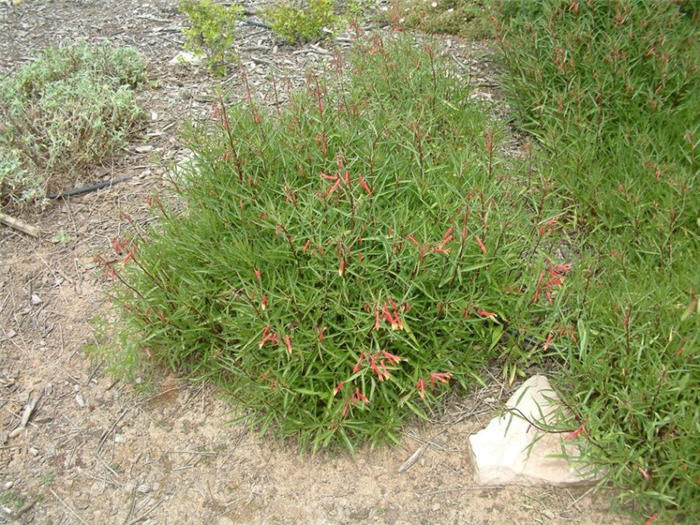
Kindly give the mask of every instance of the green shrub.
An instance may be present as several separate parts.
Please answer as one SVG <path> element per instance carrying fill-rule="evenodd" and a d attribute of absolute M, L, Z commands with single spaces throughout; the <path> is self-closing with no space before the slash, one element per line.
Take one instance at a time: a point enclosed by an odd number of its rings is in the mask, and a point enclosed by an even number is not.
<path fill-rule="evenodd" d="M 129 48 L 112 49 L 107 47 L 92 48 L 83 43 L 70 47 L 50 48 L 42 52 L 36 60 L 20 69 L 15 75 L 0 82 L 0 115 L 4 116 L 0 128 L 0 199 L 4 201 L 26 202 L 43 196 L 46 186 L 56 186 L 63 179 L 118 152 L 136 131 L 143 116 L 134 99 L 132 88 L 145 80 L 145 65 L 138 52 Z"/>
<path fill-rule="evenodd" d="M 273 32 L 291 44 L 301 41 L 302 42 L 318 40 L 323 36 L 323 30 L 333 27 L 339 20 L 334 13 L 334 0 L 310 0 L 302 2 L 298 0 L 284 0 L 280 5 L 266 8 L 263 13 L 263 18 L 272 28 Z"/>
<path fill-rule="evenodd" d="M 502 132 L 468 96 L 469 91 L 437 58 L 433 47 L 415 48 L 407 38 L 395 44 L 374 38 L 356 45 L 350 68 L 336 56 L 336 78 L 310 80 L 306 90 L 295 95 L 287 108 L 271 114 L 250 101 L 231 109 L 215 106 L 216 124 L 191 129 L 189 137 L 196 162 L 185 182 L 178 182 L 188 213 L 178 216 L 165 210 L 162 224 L 147 241 L 119 242 L 120 253 L 129 261 L 124 272 L 112 265 L 105 271 L 123 280 L 119 301 L 123 314 L 124 362 L 148 358 L 197 377 L 217 379 L 255 426 L 297 438 L 303 447 L 345 446 L 351 449 L 361 443 L 396 442 L 399 428 L 411 414 L 423 415 L 447 393 L 449 383 L 465 386 L 474 380 L 486 360 L 521 347 L 517 329 L 552 309 L 547 300 L 531 305 L 538 274 L 544 267 L 554 271 L 544 256 L 551 248 L 551 225 L 536 176 L 524 184 L 502 171 L 503 160 L 494 146 Z"/>
<path fill-rule="evenodd" d="M 235 40 L 236 23 L 241 17 L 243 11 L 241 7 L 235 4 L 228 6 L 216 3 L 211 0 L 182 0 L 179 5 L 179 9 L 188 16 L 190 27 L 182 30 L 186 37 L 186 48 L 197 54 L 206 55 L 208 65 L 212 73 L 218 76 L 226 75 L 227 70 L 227 64 L 237 57 L 236 53 L 233 47 Z"/>
<path fill-rule="evenodd" d="M 560 389 L 584 425 L 589 446 L 584 459 L 602 467 L 621 492 L 621 500 L 638 503 L 634 510 L 665 522 L 691 520 L 699 511 L 698 484 L 700 477 L 699 432 L 698 297 L 700 282 L 697 270 L 699 201 L 697 195 L 699 117 L 697 3 L 650 1 L 551 1 L 541 2 L 503 2 L 499 40 L 507 72 L 506 83 L 522 127 L 535 135 L 546 149 L 541 168 L 551 173 L 562 200 L 563 218 L 576 245 L 581 272 L 572 272 L 562 295 L 562 314 L 575 329 L 573 336 L 556 338 L 554 345 L 567 366 L 561 378 Z"/>

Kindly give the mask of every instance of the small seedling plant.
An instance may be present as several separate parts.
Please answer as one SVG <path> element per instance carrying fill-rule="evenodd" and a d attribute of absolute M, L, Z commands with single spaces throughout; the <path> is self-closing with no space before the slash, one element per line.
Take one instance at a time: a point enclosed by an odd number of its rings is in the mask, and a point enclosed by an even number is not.
<path fill-rule="evenodd" d="M 219 382 L 255 428 L 297 439 L 303 448 L 345 447 L 351 450 L 364 443 L 398 442 L 398 432 L 410 416 L 426 417 L 452 387 L 468 388 L 489 358 L 508 360 L 509 348 L 519 348 L 519 328 L 550 313 L 569 268 L 548 256 L 557 222 L 546 216 L 546 195 L 535 180 L 523 187 L 504 172 L 497 146 L 503 131 L 469 95 L 469 88 L 447 68 L 432 45 L 415 45 L 410 39 L 360 38 L 348 63 L 338 54 L 325 77 L 309 76 L 305 90 L 294 93 L 288 106 L 265 110 L 251 93 L 233 108 L 219 100 L 212 109 L 212 122 L 191 128 L 188 137 L 196 157 L 188 177 L 176 183 L 188 209 L 182 216 L 162 208 L 163 221 L 149 238 L 118 242 L 125 265 L 107 264 L 105 276 L 122 281 L 118 299 L 124 316 L 123 353 Z"/>

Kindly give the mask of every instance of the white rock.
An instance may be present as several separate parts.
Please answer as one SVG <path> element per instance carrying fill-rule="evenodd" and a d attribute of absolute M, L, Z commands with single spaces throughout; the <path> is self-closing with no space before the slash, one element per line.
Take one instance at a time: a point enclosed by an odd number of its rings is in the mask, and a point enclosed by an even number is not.
<path fill-rule="evenodd" d="M 38 305 L 43 303 L 43 301 L 37 294 L 33 293 L 32 292 L 30 299 L 32 305 Z"/>
<path fill-rule="evenodd" d="M 197 66 L 201 65 L 202 61 L 202 57 L 186 51 L 182 51 L 177 54 L 174 58 L 169 61 L 169 65 L 188 65 Z"/>
<path fill-rule="evenodd" d="M 75 399 L 77 404 L 82 408 L 86 407 L 86 403 L 81 393 L 79 391 L 76 395 Z"/>
<path fill-rule="evenodd" d="M 534 422 L 539 426 L 552 425 L 562 414 L 557 394 L 553 391 L 546 376 L 536 375 L 527 380 L 511 397 L 505 405 L 511 410 L 501 417 L 492 419 L 486 428 L 468 438 L 475 471 L 476 483 L 484 485 L 521 484 L 526 485 L 548 484 L 560 486 L 574 485 L 594 481 L 570 461 L 561 457 L 563 448 L 574 458 L 579 451 L 572 443 L 564 441 L 561 433 L 547 433 L 532 426 L 527 420 Z"/>

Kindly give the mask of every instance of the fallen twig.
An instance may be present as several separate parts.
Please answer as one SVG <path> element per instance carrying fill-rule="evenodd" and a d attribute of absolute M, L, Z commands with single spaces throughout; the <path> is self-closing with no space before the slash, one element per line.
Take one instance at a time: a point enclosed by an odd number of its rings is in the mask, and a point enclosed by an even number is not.
<path fill-rule="evenodd" d="M 397 472 L 400 473 L 404 472 L 410 468 L 423 454 L 426 448 L 427 448 L 427 444 L 423 444 L 397 469 Z"/>
<path fill-rule="evenodd" d="M 31 391 L 30 396 L 21 418 L 19 426 L 9 433 L 10 438 L 14 437 L 20 433 L 26 426 L 41 397 L 42 393 L 41 391 Z"/>
<path fill-rule="evenodd" d="M 77 514 L 75 510 L 66 503 L 63 499 L 58 496 L 54 490 L 49 488 L 49 490 L 54 497 L 81 523 L 85 525 L 87 525 L 87 523 Z"/>
<path fill-rule="evenodd" d="M 29 224 L 19 219 L 17 219 L 1 212 L 0 213 L 0 222 L 10 227 L 23 232 L 33 237 L 38 237 L 40 233 L 40 229 L 35 226 Z"/>

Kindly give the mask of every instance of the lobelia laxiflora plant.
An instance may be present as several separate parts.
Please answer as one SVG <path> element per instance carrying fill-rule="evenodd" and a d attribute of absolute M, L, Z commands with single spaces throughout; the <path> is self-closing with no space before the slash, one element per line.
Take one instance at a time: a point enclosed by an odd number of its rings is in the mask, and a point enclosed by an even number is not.
<path fill-rule="evenodd" d="M 124 271 L 119 269 L 123 351 L 220 384 L 254 426 L 298 439 L 303 448 L 346 447 L 353 450 L 360 443 L 396 442 L 401 425 L 413 414 L 424 417 L 453 386 L 469 387 L 488 358 L 500 355 L 508 333 L 508 345 L 517 345 L 517 332 L 529 311 L 540 318 L 557 296 L 556 285 L 538 280 L 555 226 L 547 224 L 538 180 L 521 186 L 503 172 L 497 143 L 503 132 L 470 97 L 467 84 L 448 69 L 431 45 L 417 45 L 405 38 L 362 37 L 354 46 L 349 64 L 337 53 L 325 78 L 309 76 L 305 90 L 293 93 L 287 105 L 264 109 L 249 90 L 243 103 L 228 108 L 220 98 L 213 108 L 212 122 L 190 127 L 188 138 L 195 155 L 189 172 L 174 181 L 187 209 L 180 215 L 164 210 L 161 223 L 146 239 L 135 239 Z M 543 300 L 533 305 L 534 288 L 545 286 Z"/>
<path fill-rule="evenodd" d="M 504 1 L 498 13 L 501 55 L 508 72 L 505 78 L 512 105 L 519 113 L 521 126 L 536 135 L 546 153 L 542 160 L 566 200 L 560 216 L 578 251 L 575 266 L 558 303 L 570 334 L 567 338 L 555 330 L 552 345 L 567 364 L 560 378 L 560 392 L 586 426 L 578 437 L 596 445 L 587 448 L 583 458 L 606 473 L 606 480 L 619 490 L 619 499 L 651 523 L 687 522 L 698 514 L 698 482 L 700 478 L 698 439 L 700 368 L 697 356 L 699 319 L 697 255 L 699 251 L 697 181 L 700 65 L 697 34 L 699 3 L 685 0 L 675 2 L 618 0 L 549 0 L 541 2 Z"/>

